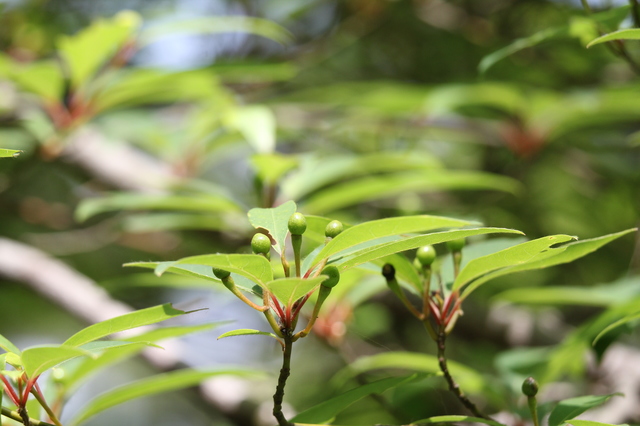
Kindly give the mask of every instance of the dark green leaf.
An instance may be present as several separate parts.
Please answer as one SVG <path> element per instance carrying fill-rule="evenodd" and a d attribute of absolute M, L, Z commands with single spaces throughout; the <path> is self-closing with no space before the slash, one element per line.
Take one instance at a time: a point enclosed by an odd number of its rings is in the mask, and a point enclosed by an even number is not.
<path fill-rule="evenodd" d="M 590 409 L 598 406 L 608 401 L 611 397 L 620 395 L 622 394 L 617 393 L 598 396 L 590 395 L 567 399 L 559 402 L 549 415 L 548 426 L 559 426 L 565 423 Z"/>

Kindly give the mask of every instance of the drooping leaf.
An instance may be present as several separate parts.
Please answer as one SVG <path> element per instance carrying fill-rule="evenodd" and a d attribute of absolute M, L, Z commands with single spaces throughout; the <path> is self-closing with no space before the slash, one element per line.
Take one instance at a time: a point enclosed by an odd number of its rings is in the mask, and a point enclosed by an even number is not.
<path fill-rule="evenodd" d="M 427 424 L 452 423 L 463 422 L 476 423 L 480 423 L 492 426 L 505 426 L 504 424 L 494 421 L 476 417 L 469 416 L 455 415 L 451 415 L 447 416 L 436 416 L 412 422 L 411 425 Z"/>
<path fill-rule="evenodd" d="M 273 248 L 281 255 L 288 231 L 288 222 L 291 216 L 296 212 L 297 207 L 294 201 L 289 201 L 277 207 L 273 208 L 254 208 L 248 211 L 248 217 L 252 226 L 256 228 L 261 228 L 267 230 L 276 243 Z"/>
<path fill-rule="evenodd" d="M 118 387 L 100 395 L 85 405 L 80 413 L 68 423 L 72 426 L 78 425 L 97 414 L 105 410 L 114 406 L 137 398 L 154 395 L 159 393 L 181 389 L 195 385 L 211 377 L 221 375 L 231 375 L 249 378 L 262 376 L 261 372 L 246 370 L 219 370 L 199 371 L 188 369 L 157 375 Z"/>
<path fill-rule="evenodd" d="M 13 158 L 17 157 L 24 151 L 20 150 L 2 149 L 0 149 L 0 150 L 0 158 L 10 157 Z"/>
<path fill-rule="evenodd" d="M 313 423 L 322 424 L 328 422 L 341 412 L 356 402 L 372 394 L 381 394 L 386 391 L 393 388 L 412 381 L 416 379 L 419 375 L 415 374 L 410 376 L 387 378 L 363 385 L 345 392 L 342 394 L 324 401 L 294 416 L 290 421 L 298 423 Z"/>
<path fill-rule="evenodd" d="M 56 346 L 41 346 L 28 348 L 23 351 L 21 355 L 22 364 L 28 377 L 33 378 L 41 374 L 47 370 L 68 360 L 82 356 L 93 356 L 92 352 L 76 347 L 60 345 Z"/>
<path fill-rule="evenodd" d="M 271 281 L 265 284 L 266 286 L 273 295 L 281 302 L 288 307 L 292 306 L 294 302 L 321 284 L 328 276 L 321 275 L 315 278 L 283 278 Z"/>
<path fill-rule="evenodd" d="M 272 333 L 251 329 L 236 329 L 238 330 L 233 330 L 222 334 L 217 338 L 218 340 L 224 338 L 229 337 L 249 335 L 263 335 L 272 337 L 277 340 L 279 340 L 278 336 Z"/>
<path fill-rule="evenodd" d="M 276 120 L 272 110 L 265 106 L 255 105 L 237 107 L 230 110 L 224 122 L 226 126 L 239 132 L 257 153 L 264 154 L 270 154 L 275 150 L 276 130 Z"/>
<path fill-rule="evenodd" d="M 603 395 L 598 396 L 590 395 L 561 400 L 552 411 L 549 417 L 548 424 L 550 426 L 559 426 L 565 423 L 590 409 L 598 406 L 608 401 L 612 397 L 622 395 L 618 393 Z"/>
<path fill-rule="evenodd" d="M 511 233 L 523 235 L 521 231 L 511 229 L 499 228 L 479 228 L 475 229 L 446 231 L 414 237 L 407 238 L 399 241 L 380 244 L 354 253 L 344 262 L 339 264 L 339 269 L 342 271 L 376 259 L 396 253 L 418 248 L 422 246 L 436 244 L 448 241 L 471 236 L 490 233 Z"/>
<path fill-rule="evenodd" d="M 171 304 L 165 304 L 136 311 L 123 315 L 89 326 L 75 334 L 65 341 L 64 345 L 72 347 L 77 347 L 98 339 L 111 335 L 115 333 L 143 326 L 152 324 L 185 314 L 185 312 L 180 310 L 174 309 Z"/>
<path fill-rule="evenodd" d="M 241 275 L 262 287 L 268 282 L 273 280 L 273 271 L 269 262 L 264 257 L 252 254 L 247 255 L 243 254 L 213 254 L 211 255 L 201 255 L 188 257 L 172 262 L 165 262 L 159 263 L 155 270 L 156 275 L 160 276 L 172 267 L 178 267 L 181 265 L 205 265 Z"/>
<path fill-rule="evenodd" d="M 6 352 L 13 353 L 19 355 L 20 355 L 21 351 L 11 342 L 5 337 L 4 336 L 0 334 L 0 348 L 4 349 Z"/>
<path fill-rule="evenodd" d="M 617 425 L 588 420 L 571 419 L 567 421 L 567 423 L 573 426 L 628 426 L 627 424 L 623 424 Z"/>
<path fill-rule="evenodd" d="M 125 192 L 111 194 L 97 198 L 90 198 L 82 201 L 75 212 L 76 220 L 82 222 L 95 215 L 106 212 L 120 210 L 165 210 L 188 211 L 198 211 L 210 213 L 239 212 L 240 208 L 235 203 L 224 197 L 200 194 L 196 196 L 166 195 L 168 194 L 159 195 L 132 193 Z"/>
<path fill-rule="evenodd" d="M 634 321 L 640 319 L 640 312 L 634 314 L 626 316 L 608 326 L 597 335 L 592 344 L 594 345 L 605 335 L 611 331 L 617 328 Z"/>
<path fill-rule="evenodd" d="M 345 230 L 329 242 L 316 256 L 313 263 L 314 266 L 324 259 L 350 248 L 366 242 L 386 237 L 404 234 L 423 232 L 441 228 L 460 227 L 466 226 L 472 223 L 456 219 L 434 216 L 421 215 L 423 216 L 411 216 L 382 219 L 367 222 L 353 226 Z"/>
<path fill-rule="evenodd" d="M 589 48 L 592 46 L 610 41 L 619 40 L 640 40 L 640 29 L 634 28 L 629 29 L 624 29 L 613 32 L 596 38 L 589 42 L 586 47 Z"/>
<path fill-rule="evenodd" d="M 370 356 L 362 357 L 351 363 L 349 366 L 338 372 L 332 380 L 333 384 L 337 386 L 341 385 L 350 378 L 362 373 L 379 369 L 397 369 L 440 374 L 440 370 L 437 357 L 432 355 L 408 352 L 388 352 Z M 485 382 L 481 374 L 468 367 L 453 361 L 448 360 L 448 366 L 452 375 L 459 384 L 461 388 L 471 393 L 477 393 L 482 391 L 486 386 Z"/>

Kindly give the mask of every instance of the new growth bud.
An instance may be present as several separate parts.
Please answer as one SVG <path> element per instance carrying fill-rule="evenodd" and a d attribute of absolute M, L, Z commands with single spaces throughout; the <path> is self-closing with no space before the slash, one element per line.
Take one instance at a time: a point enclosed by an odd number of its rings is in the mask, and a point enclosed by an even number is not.
<path fill-rule="evenodd" d="M 289 220 L 288 225 L 289 232 L 293 235 L 302 235 L 306 230 L 307 226 L 306 219 L 304 215 L 298 212 L 296 212 L 291 216 Z"/>
<path fill-rule="evenodd" d="M 338 235 L 343 231 L 343 225 L 340 221 L 336 220 L 332 220 L 332 221 L 328 223 L 325 229 L 325 236 L 328 238 L 334 238 Z"/>
<path fill-rule="evenodd" d="M 522 393 L 528 397 L 535 397 L 539 389 L 538 384 L 534 378 L 533 377 L 529 377 L 523 382 L 522 387 Z"/>
<path fill-rule="evenodd" d="M 220 269 L 213 267 L 212 266 L 212 271 L 216 278 L 221 279 L 221 280 L 230 276 L 230 272 Z"/>

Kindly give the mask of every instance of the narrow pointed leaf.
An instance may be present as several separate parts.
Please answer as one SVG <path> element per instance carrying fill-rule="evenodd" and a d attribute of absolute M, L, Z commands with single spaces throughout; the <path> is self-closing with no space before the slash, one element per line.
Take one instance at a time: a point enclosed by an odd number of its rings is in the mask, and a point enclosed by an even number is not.
<path fill-rule="evenodd" d="M 24 151 L 18 150 L 4 149 L 0 149 L 0 158 L 7 157 L 17 157 Z"/>
<path fill-rule="evenodd" d="M 340 252 L 363 243 L 386 237 L 404 234 L 424 232 L 442 228 L 461 227 L 472 224 L 470 222 L 456 219 L 434 216 L 421 215 L 419 216 L 411 216 L 390 218 L 371 221 L 356 225 L 346 229 L 327 244 L 316 256 L 314 260 L 314 266 L 318 264 L 322 259 L 327 258 Z"/>
<path fill-rule="evenodd" d="M 523 235 L 521 231 L 503 228 L 478 228 L 476 229 L 447 231 L 407 238 L 399 241 L 380 244 L 352 254 L 350 258 L 339 265 L 340 270 L 345 270 L 376 259 L 396 253 L 418 248 L 425 245 L 430 245 L 481 234 L 496 233 L 511 233 Z"/>
<path fill-rule="evenodd" d="M 0 333 L 0 348 L 1 348 L 10 353 L 18 354 L 18 356 L 21 352 L 20 351 L 15 345 L 2 335 Z"/>
<path fill-rule="evenodd" d="M 231 375 L 243 377 L 257 377 L 261 376 L 261 372 L 246 370 L 229 370 L 201 371 L 186 369 L 163 374 L 160 374 L 125 385 L 104 393 L 85 405 L 82 410 L 69 424 L 74 426 L 83 422 L 97 414 L 114 406 L 137 398 L 154 395 L 159 393 L 181 389 L 195 385 L 211 377 L 221 375 Z"/>
<path fill-rule="evenodd" d="M 419 375 L 415 374 L 410 376 L 387 378 L 363 385 L 327 400 L 300 413 L 291 419 L 290 422 L 320 424 L 328 422 L 341 412 L 356 402 L 372 394 L 381 394 L 386 391 L 393 388 L 412 381 L 416 379 Z"/>
<path fill-rule="evenodd" d="M 175 309 L 169 304 L 165 304 L 136 311 L 101 322 L 88 327 L 75 334 L 65 341 L 63 345 L 76 347 L 87 343 L 110 335 L 119 332 L 146 325 L 152 324 L 184 314 L 186 312 Z"/>
<path fill-rule="evenodd" d="M 633 28 L 631 29 L 624 29 L 607 34 L 606 34 L 595 39 L 588 43 L 586 47 L 589 48 L 592 46 L 610 41 L 619 40 L 640 40 L 640 29 Z"/>
<path fill-rule="evenodd" d="M 315 278 L 284 278 L 271 281 L 266 284 L 266 286 L 275 297 L 286 306 L 292 306 L 294 302 L 321 284 L 328 276 L 321 275 Z"/>
<path fill-rule="evenodd" d="M 204 265 L 209 267 L 213 267 L 241 275 L 247 278 L 262 287 L 268 282 L 273 279 L 273 272 L 270 263 L 264 257 L 253 254 L 214 254 L 210 255 L 201 255 L 184 258 L 173 262 L 165 262 L 158 264 L 155 270 L 156 275 L 160 276 L 172 267 L 179 267 L 182 265 Z"/>
<path fill-rule="evenodd" d="M 460 422 L 479 423 L 488 425 L 493 426 L 505 426 L 504 424 L 494 421 L 476 417 L 469 416 L 455 415 L 451 415 L 447 416 L 437 416 L 412 422 L 411 425 L 425 424 L 454 423 Z"/>
<path fill-rule="evenodd" d="M 573 420 L 568 420 L 567 423 L 573 426 L 629 426 L 626 424 L 617 425 L 588 420 L 584 420 L 572 419 Z"/>
<path fill-rule="evenodd" d="M 238 329 L 223 333 L 217 338 L 218 340 L 224 338 L 229 337 L 249 335 L 263 335 L 272 337 L 277 340 L 281 340 L 275 334 L 252 329 Z"/>
<path fill-rule="evenodd" d="M 67 346 L 39 346 L 26 349 L 23 351 L 21 356 L 22 364 L 28 377 L 32 378 L 41 374 L 47 370 L 68 360 L 82 356 L 90 356 L 94 355 L 90 351 L 75 347 Z"/>
<path fill-rule="evenodd" d="M 261 228 L 267 230 L 276 243 L 273 248 L 279 253 L 282 253 L 288 231 L 288 222 L 291 216 L 296 212 L 297 207 L 294 201 L 289 201 L 275 208 L 256 208 L 249 210 L 248 215 L 249 220 L 252 226 L 256 228 Z"/>
<path fill-rule="evenodd" d="M 630 322 L 636 321 L 636 320 L 640 319 L 640 312 L 627 316 L 613 323 L 608 326 L 598 334 L 594 340 L 593 339 L 592 345 L 594 345 L 605 335 L 611 331 Z"/>
<path fill-rule="evenodd" d="M 623 395 L 618 393 L 603 395 L 599 396 L 591 395 L 567 399 L 559 402 L 549 415 L 548 426 L 559 426 L 565 423 L 592 408 L 599 406 L 608 401 L 611 397 Z"/>

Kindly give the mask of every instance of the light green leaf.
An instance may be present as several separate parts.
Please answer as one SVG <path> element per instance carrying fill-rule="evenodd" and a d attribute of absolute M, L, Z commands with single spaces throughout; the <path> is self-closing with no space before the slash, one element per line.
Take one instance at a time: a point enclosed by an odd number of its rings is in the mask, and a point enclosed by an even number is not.
<path fill-rule="evenodd" d="M 291 422 L 320 424 L 328 422 L 341 412 L 356 402 L 372 394 L 381 394 L 386 391 L 393 388 L 412 381 L 419 376 L 415 374 L 407 377 L 397 377 L 387 378 L 363 385 L 345 392 L 342 394 L 324 401 L 298 414 L 290 420 Z"/>
<path fill-rule="evenodd" d="M 93 356 L 92 352 L 80 348 L 61 345 L 63 346 L 44 346 L 32 347 L 24 350 L 21 356 L 22 364 L 26 373 L 29 378 L 34 378 L 41 374 L 45 371 L 61 363 L 80 356 Z"/>
<path fill-rule="evenodd" d="M 90 326 L 75 334 L 65 341 L 63 345 L 74 347 L 108 336 L 112 334 L 142 326 L 156 323 L 177 316 L 185 314 L 185 312 L 180 310 L 175 309 L 169 304 L 165 304 L 136 311 L 107 320 Z"/>
<path fill-rule="evenodd" d="M 135 11 L 122 11 L 110 20 L 100 19 L 72 36 L 61 36 L 58 40 L 58 53 L 66 63 L 73 87 L 78 87 L 82 85 L 91 77 L 122 47 L 127 40 L 131 38 L 141 24 L 141 18 Z"/>
<path fill-rule="evenodd" d="M 640 40 L 640 29 L 633 28 L 631 29 L 624 29 L 607 34 L 594 39 L 585 46 L 588 48 L 595 45 L 610 41 L 619 40 Z"/>
<path fill-rule="evenodd" d="M 253 254 L 213 254 L 211 255 L 201 255 L 188 257 L 172 262 L 163 262 L 159 263 L 155 270 L 156 275 L 160 276 L 172 267 L 181 267 L 178 265 L 204 265 L 224 270 L 241 275 L 247 278 L 262 287 L 268 282 L 273 280 L 273 271 L 269 262 L 264 257 Z"/>
<path fill-rule="evenodd" d="M 278 183 L 282 176 L 297 166 L 298 162 L 297 158 L 277 153 L 269 153 L 267 154 L 259 154 L 252 156 L 250 160 L 260 180 L 270 185 L 274 185 Z"/>
<path fill-rule="evenodd" d="M 287 30 L 281 26 L 271 21 L 263 19 L 243 16 L 225 16 L 223 17 L 206 17 L 187 19 L 154 25 L 144 30 L 139 39 L 139 45 L 144 46 L 166 37 L 178 34 L 183 35 L 194 34 L 192 35 L 209 34 L 243 32 L 257 35 L 271 39 L 279 43 L 284 44 L 291 42 L 293 38 L 292 34 Z"/>
<path fill-rule="evenodd" d="M 266 286 L 275 297 L 287 307 L 291 307 L 294 302 L 316 288 L 318 286 L 328 277 L 324 275 L 313 278 L 283 278 L 271 281 L 265 284 Z"/>
<path fill-rule="evenodd" d="M 417 191 L 422 193 L 443 190 L 461 190 L 480 189 L 495 190 L 513 193 L 519 192 L 520 184 L 516 181 L 506 177 L 483 172 L 438 170 L 434 171 L 404 172 L 378 176 L 371 176 L 357 179 L 329 187 L 313 194 L 302 202 L 301 210 L 310 214 L 324 214 L 368 201 L 382 199 L 412 191 Z"/>
<path fill-rule="evenodd" d="M 617 328 L 630 322 L 636 321 L 636 320 L 640 319 L 640 312 L 627 316 L 613 323 L 608 326 L 598 334 L 592 343 L 594 346 L 599 340 L 601 338 L 608 333 L 613 330 Z"/>
<path fill-rule="evenodd" d="M 382 219 L 367 222 L 353 226 L 345 230 L 329 242 L 316 256 L 313 263 L 314 266 L 324 259 L 350 248 L 366 242 L 386 237 L 410 233 L 425 232 L 441 228 L 462 227 L 472 224 L 469 222 L 451 218 L 423 215 L 419 216 L 411 216 Z"/>
<path fill-rule="evenodd" d="M 273 153 L 275 149 L 276 139 L 276 120 L 274 114 L 268 107 L 259 105 L 252 105 L 248 106 L 237 107 L 230 110 L 224 120 L 224 125 L 241 133 L 243 136 L 256 152 L 263 154 Z"/>
<path fill-rule="evenodd" d="M 288 231 L 288 222 L 291 216 L 296 212 L 297 207 L 294 201 L 289 201 L 277 207 L 273 208 L 254 208 L 248 211 L 248 217 L 252 226 L 256 228 L 261 228 L 267 230 L 276 243 L 274 249 L 281 254 L 283 249 Z"/>
<path fill-rule="evenodd" d="M 399 241 L 385 243 L 364 249 L 356 252 L 351 255 L 348 260 L 339 265 L 339 269 L 342 271 L 376 259 L 396 253 L 418 248 L 425 245 L 430 245 L 481 234 L 496 233 L 510 233 L 524 235 L 521 231 L 503 228 L 478 228 L 476 229 L 447 231 L 407 238 Z"/>
<path fill-rule="evenodd" d="M 611 397 L 623 395 L 618 393 L 598 396 L 590 395 L 567 399 L 559 402 L 550 414 L 548 421 L 548 426 L 559 426 L 588 410 L 607 402 Z"/>
<path fill-rule="evenodd" d="M 23 151 L 21 150 L 1 149 L 0 150 L 0 158 L 8 157 L 12 157 L 14 158 L 19 156 Z"/>
<path fill-rule="evenodd" d="M 629 426 L 626 424 L 616 425 L 612 424 L 599 422 L 596 421 L 586 420 L 573 419 L 566 422 L 567 423 L 573 426 Z"/>
<path fill-rule="evenodd" d="M 504 424 L 494 421 L 476 417 L 469 416 L 455 415 L 451 415 L 447 416 L 436 416 L 412 422 L 411 425 L 425 424 L 452 423 L 463 422 L 476 423 L 480 423 L 492 426 L 505 426 Z"/>
<path fill-rule="evenodd" d="M 78 425 L 97 414 L 116 405 L 138 398 L 154 395 L 160 393 L 181 389 L 195 385 L 211 377 L 221 375 L 231 375 L 250 378 L 262 376 L 260 372 L 247 370 L 219 370 L 199 371 L 188 369 L 157 375 L 122 386 L 116 388 L 100 395 L 85 405 L 82 410 L 69 424 L 74 426 Z"/>
<path fill-rule="evenodd" d="M 53 102 L 59 102 L 62 95 L 64 84 L 64 78 L 58 62 L 46 60 L 47 61 L 39 61 L 17 67 L 12 76 L 13 80 L 24 90 L 38 95 L 46 101 Z"/>
<path fill-rule="evenodd" d="M 20 355 L 21 351 L 11 342 L 5 337 L 4 336 L 0 334 L 0 348 L 4 349 L 6 352 L 13 353 L 19 355 Z"/>
<path fill-rule="evenodd" d="M 198 211 L 210 213 L 237 212 L 242 211 L 236 204 L 225 197 L 201 194 L 190 196 L 164 194 L 160 195 L 133 193 L 126 192 L 109 194 L 98 198 L 91 198 L 83 200 L 75 211 L 76 220 L 82 222 L 95 215 L 106 212 L 120 210 L 166 210 L 189 211 Z"/>
<path fill-rule="evenodd" d="M 494 278 L 512 273 L 536 269 L 541 269 L 570 262 L 586 255 L 596 250 L 614 240 L 637 230 L 636 228 L 626 230 L 591 239 L 573 242 L 556 248 L 549 248 L 546 252 L 542 252 L 538 255 L 531 257 L 528 261 L 491 272 L 477 279 L 465 288 L 461 297 L 465 298 L 480 285 Z M 520 253 L 520 260 L 527 259 L 527 253 Z M 518 248 L 527 242 L 513 247 L 517 253 Z M 501 260 L 495 260 L 498 262 L 505 263 Z M 542 240 L 552 237 L 543 237 Z M 467 266 L 471 265 L 471 261 Z"/>
<path fill-rule="evenodd" d="M 123 229 L 129 232 L 151 232 L 175 230 L 213 230 L 218 231 L 222 230 L 227 231 L 232 226 L 230 221 L 225 220 L 226 215 L 214 215 L 210 213 L 194 214 L 172 213 L 139 213 L 128 215 L 124 218 L 122 223 Z"/>
<path fill-rule="evenodd" d="M 272 337 L 277 340 L 281 340 L 275 334 L 252 329 L 238 329 L 223 333 L 217 338 L 218 340 L 224 338 L 229 337 L 249 335 L 263 335 Z"/>
<path fill-rule="evenodd" d="M 350 378 L 362 373 L 379 369 L 397 369 L 440 374 L 440 370 L 437 357 L 432 355 L 409 352 L 387 352 L 367 357 L 361 357 L 342 370 L 337 373 L 332 380 L 333 385 L 340 386 Z M 449 360 L 448 365 L 450 372 L 459 384 L 461 388 L 470 393 L 477 393 L 482 392 L 486 385 L 484 380 L 481 374 L 461 364 Z"/>

